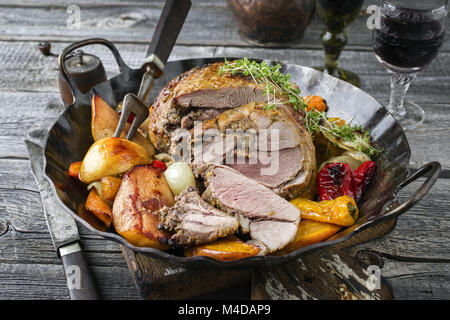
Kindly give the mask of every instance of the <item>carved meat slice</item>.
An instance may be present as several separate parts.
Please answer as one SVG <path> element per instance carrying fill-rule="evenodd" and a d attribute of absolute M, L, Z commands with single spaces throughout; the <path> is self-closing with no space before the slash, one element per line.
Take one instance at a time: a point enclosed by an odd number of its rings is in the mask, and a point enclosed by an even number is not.
<path fill-rule="evenodd" d="M 215 208 L 200 197 L 196 188 L 192 187 L 187 187 L 180 195 L 175 198 L 176 204 L 171 207 L 165 207 L 158 211 L 161 222 L 166 229 L 174 230 L 176 232 L 169 240 L 169 244 L 178 245 L 203 244 L 235 233 L 239 226 L 237 219 L 230 215 Z"/>
<path fill-rule="evenodd" d="M 268 253 L 281 249 L 293 240 L 296 236 L 298 224 L 300 220 L 300 212 L 294 205 L 279 196 L 269 189 L 257 182 L 226 166 L 208 164 L 201 167 L 198 172 L 206 181 L 207 189 L 203 195 L 206 200 L 238 218 L 244 232 L 248 229 L 251 238 L 258 243 L 262 243 L 266 248 Z"/>
<path fill-rule="evenodd" d="M 271 109 L 266 110 L 265 104 L 250 103 L 243 106 L 223 112 L 217 118 L 202 122 L 192 130 L 196 134 L 202 131 L 202 149 L 194 148 L 194 162 L 225 164 L 231 167 L 250 178 L 254 179 L 284 197 L 293 198 L 301 194 L 311 182 L 314 176 L 316 168 L 315 149 L 309 132 L 292 117 L 290 113 L 283 108 Z M 208 138 L 214 135 L 220 139 Z M 233 142 L 230 149 L 229 141 Z"/>

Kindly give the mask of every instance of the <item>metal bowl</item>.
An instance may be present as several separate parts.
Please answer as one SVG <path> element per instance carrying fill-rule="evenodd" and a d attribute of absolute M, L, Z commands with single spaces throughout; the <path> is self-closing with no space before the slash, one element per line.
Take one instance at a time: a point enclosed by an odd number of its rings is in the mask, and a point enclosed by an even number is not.
<path fill-rule="evenodd" d="M 144 247 L 135 247 L 115 232 L 113 228 L 101 230 L 80 215 L 87 195 L 86 187 L 66 174 L 71 162 L 82 160 L 87 150 L 93 142 L 90 126 L 91 122 L 91 99 L 94 92 L 103 97 L 110 105 L 115 106 L 130 91 L 136 93 L 143 71 L 139 69 L 131 69 L 123 62 L 114 46 L 108 42 L 102 42 L 97 38 L 93 43 L 106 45 L 112 50 L 119 66 L 121 74 L 105 82 L 99 84 L 85 94 L 78 91 L 72 82 L 75 99 L 74 103 L 69 106 L 52 127 L 47 138 L 45 150 L 45 173 L 52 182 L 52 187 L 57 199 L 71 216 L 94 233 L 119 243 L 133 250 L 170 263 L 191 267 L 249 268 L 274 265 L 286 262 L 350 239 L 363 230 L 374 226 L 387 219 L 395 217 L 408 210 L 427 193 L 438 177 L 440 170 L 440 163 L 432 162 L 408 177 L 408 167 L 410 156 L 410 149 L 406 136 L 398 123 L 383 106 L 365 92 L 345 82 L 307 67 L 281 63 L 283 72 L 292 73 L 292 81 L 299 85 L 304 95 L 314 94 L 322 96 L 327 100 L 330 116 L 338 116 L 370 130 L 374 143 L 384 151 L 375 161 L 377 165 L 376 173 L 360 204 L 360 217 L 354 225 L 341 231 L 326 241 L 311 245 L 282 256 L 256 256 L 228 262 L 220 261 L 207 257 L 183 257 L 171 251 L 164 252 L 156 249 Z M 222 57 L 173 61 L 168 63 L 162 77 L 158 79 L 152 92 L 154 98 L 167 82 L 185 71 L 194 67 L 218 61 L 224 61 Z M 394 209 L 389 208 L 398 190 L 430 171 L 429 176 L 410 199 Z M 66 53 L 86 44 L 77 43 L 65 49 Z"/>

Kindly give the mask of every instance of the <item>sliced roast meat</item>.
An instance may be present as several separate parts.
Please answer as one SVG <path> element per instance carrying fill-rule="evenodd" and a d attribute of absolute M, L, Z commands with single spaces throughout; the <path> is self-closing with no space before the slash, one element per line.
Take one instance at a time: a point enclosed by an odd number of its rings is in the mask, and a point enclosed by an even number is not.
<path fill-rule="evenodd" d="M 197 107 L 208 108 L 225 109 L 235 108 L 250 102 L 266 102 L 266 97 L 263 90 L 255 85 L 250 86 L 247 82 L 244 87 L 243 85 L 233 87 L 215 88 L 199 90 L 187 93 L 177 97 L 175 103 L 182 108 Z"/>
<path fill-rule="evenodd" d="M 214 164 L 207 164 L 198 169 L 198 173 L 205 179 L 207 187 L 204 197 L 211 203 L 225 211 L 236 216 L 239 220 L 248 221 L 248 228 L 252 239 L 262 242 L 267 248 L 269 253 L 281 249 L 289 243 L 295 238 L 300 217 L 300 211 L 293 205 L 284 199 L 280 197 L 271 190 L 257 182 L 228 167 Z"/>
<path fill-rule="evenodd" d="M 255 164 L 247 162 L 245 163 L 237 163 L 227 164 L 232 168 L 252 179 L 256 180 L 272 190 L 275 190 L 287 182 L 291 181 L 298 173 L 302 168 L 302 162 L 298 160 L 302 158 L 302 151 L 300 147 L 296 147 L 280 150 L 276 156 L 270 152 L 267 153 L 266 159 L 262 160 L 260 156 L 257 157 L 257 163 Z M 267 159 L 274 159 L 271 161 L 267 161 Z"/>
<path fill-rule="evenodd" d="M 189 113 L 200 108 L 215 109 L 220 113 L 228 109 L 237 107 L 252 102 L 267 102 L 273 99 L 272 95 L 267 96 L 264 92 L 265 88 L 264 84 L 256 83 L 251 77 L 247 77 L 240 75 L 233 75 L 226 73 L 219 75 L 218 69 L 224 63 L 215 63 L 200 67 L 196 67 L 186 72 L 169 82 L 160 93 L 152 106 L 149 123 L 149 134 L 152 141 L 158 150 L 168 152 L 170 148 L 171 136 L 174 131 L 182 126 L 182 120 L 185 127 L 189 127 L 190 121 Z M 303 112 L 299 111 L 295 111 L 287 104 L 285 105 L 280 105 L 279 108 L 284 108 L 289 112 L 301 123 L 303 120 Z"/>
<path fill-rule="evenodd" d="M 239 226 L 238 220 L 232 216 L 215 208 L 202 199 L 194 187 L 187 187 L 180 195 L 175 198 L 176 204 L 171 207 L 165 207 L 158 211 L 159 218 L 165 229 L 174 230 L 176 233 L 172 235 L 168 243 L 174 245 L 174 244 L 184 246 L 192 244 L 200 244 L 210 242 L 218 238 L 227 236 L 235 233 Z"/>
<path fill-rule="evenodd" d="M 315 150 L 310 133 L 293 118 L 289 112 L 282 108 L 273 110 L 265 108 L 265 104 L 250 103 L 243 106 L 223 112 L 217 118 L 206 121 L 200 124 L 192 130 L 196 137 L 194 141 L 201 140 L 197 132 L 203 132 L 202 148 L 193 147 L 194 163 L 209 163 L 226 164 L 243 174 L 261 183 L 284 197 L 291 199 L 301 194 L 311 182 L 314 176 L 316 167 Z"/>

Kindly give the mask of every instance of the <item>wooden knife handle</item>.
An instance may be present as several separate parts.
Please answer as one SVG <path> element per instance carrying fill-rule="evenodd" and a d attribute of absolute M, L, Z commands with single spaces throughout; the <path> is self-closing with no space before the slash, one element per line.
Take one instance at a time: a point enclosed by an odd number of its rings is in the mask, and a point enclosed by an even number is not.
<path fill-rule="evenodd" d="M 154 32 L 147 55 L 147 59 L 155 55 L 163 65 L 165 65 L 171 52 L 191 6 L 191 0 L 166 0 L 165 5 L 163 9 L 157 25 Z M 156 67 L 162 72 L 161 68 L 156 62 Z M 153 63 L 146 60 L 146 63 Z"/>
<path fill-rule="evenodd" d="M 71 300 L 99 300 L 98 291 L 90 270 L 81 250 L 64 255 L 61 255 L 62 260 L 67 281 L 67 284 Z"/>

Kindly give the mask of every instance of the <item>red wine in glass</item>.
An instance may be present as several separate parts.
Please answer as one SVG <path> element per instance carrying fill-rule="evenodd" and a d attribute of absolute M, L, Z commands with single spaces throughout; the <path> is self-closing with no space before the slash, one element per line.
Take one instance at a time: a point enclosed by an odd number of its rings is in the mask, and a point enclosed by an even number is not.
<path fill-rule="evenodd" d="M 422 1 L 400 0 L 380 0 L 380 29 L 373 29 L 373 48 L 378 59 L 391 73 L 391 95 L 388 108 L 405 129 L 413 129 L 422 123 L 424 119 L 424 111 L 418 106 L 410 102 L 405 102 L 404 98 L 411 82 L 415 77 L 417 72 L 421 70 L 436 58 L 439 48 L 443 42 L 445 34 L 445 20 L 447 13 L 447 0 L 432 0 Z"/>

